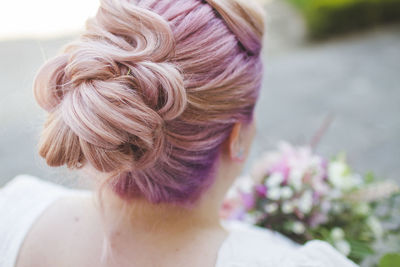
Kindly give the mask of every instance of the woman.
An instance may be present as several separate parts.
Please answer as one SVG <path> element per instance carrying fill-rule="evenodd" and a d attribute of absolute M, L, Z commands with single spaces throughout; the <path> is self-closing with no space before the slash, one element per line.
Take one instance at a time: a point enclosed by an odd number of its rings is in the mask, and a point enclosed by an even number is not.
<path fill-rule="evenodd" d="M 264 29 L 261 9 L 249 1 L 235 0 L 102 0 L 97 16 L 88 21 L 86 30 L 79 40 L 68 45 L 60 55 L 46 63 L 38 73 L 34 85 L 34 92 L 39 105 L 49 113 L 40 141 L 39 152 L 50 166 L 67 166 L 71 169 L 79 169 L 98 185 L 97 194 L 67 189 L 26 176 L 17 177 L 0 192 L 0 206 L 3 212 L 0 224 L 0 262 L 2 267 L 53 266 L 175 266 L 208 267 L 261 266 L 356 266 L 325 243 L 316 240 L 300 247 L 276 233 L 240 224 L 220 224 L 219 209 L 225 194 L 244 164 L 255 130 L 253 112 L 262 80 L 262 66 L 260 54 Z"/>

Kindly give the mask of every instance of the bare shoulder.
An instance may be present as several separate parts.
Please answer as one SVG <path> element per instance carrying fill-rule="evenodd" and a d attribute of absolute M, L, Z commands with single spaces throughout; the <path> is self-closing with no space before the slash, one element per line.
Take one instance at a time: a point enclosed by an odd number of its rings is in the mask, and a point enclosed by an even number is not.
<path fill-rule="evenodd" d="M 16 267 L 28 267 L 39 266 L 43 267 L 52 266 L 73 266 L 72 264 L 78 261 L 79 255 L 75 252 L 80 251 L 85 251 L 90 254 L 92 251 L 88 251 L 88 240 L 90 240 L 90 244 L 102 244 L 94 239 L 101 239 L 99 233 L 101 227 L 97 212 L 90 197 L 86 196 L 72 196 L 63 198 L 53 203 L 40 217 L 34 224 L 27 235 L 20 250 L 17 262 Z M 95 246 L 89 246 L 92 249 L 97 251 L 99 248 Z"/>

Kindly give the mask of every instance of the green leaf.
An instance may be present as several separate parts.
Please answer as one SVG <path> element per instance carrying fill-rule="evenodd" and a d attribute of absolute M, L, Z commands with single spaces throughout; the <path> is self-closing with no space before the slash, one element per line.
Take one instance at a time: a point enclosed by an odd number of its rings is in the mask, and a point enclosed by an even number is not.
<path fill-rule="evenodd" d="M 390 253 L 391 254 L 387 254 L 382 257 L 379 263 L 379 267 L 396 267 L 400 266 L 400 254 Z"/>

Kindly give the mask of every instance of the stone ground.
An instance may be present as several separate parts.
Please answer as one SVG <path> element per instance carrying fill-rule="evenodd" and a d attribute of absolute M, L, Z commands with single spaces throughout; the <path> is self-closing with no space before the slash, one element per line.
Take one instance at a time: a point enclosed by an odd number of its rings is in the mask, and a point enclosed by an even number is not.
<path fill-rule="evenodd" d="M 265 80 L 261 98 L 257 107 L 258 123 L 258 134 L 250 162 L 263 150 L 274 148 L 278 140 L 286 140 L 298 144 L 307 144 L 328 116 L 334 116 L 334 121 L 318 146 L 317 152 L 329 157 L 344 150 L 355 170 L 363 173 L 370 170 L 375 172 L 379 177 L 400 180 L 400 25 L 394 25 L 319 43 L 310 43 L 306 41 L 304 27 L 298 15 L 289 7 L 277 1 L 267 3 L 268 17 L 265 55 Z M 47 168 L 36 152 L 37 139 L 44 115 L 34 102 L 31 87 L 33 76 L 45 57 L 52 57 L 62 45 L 73 37 L 66 37 L 62 39 L 48 40 L 20 40 L 0 42 L 0 186 L 18 174 L 26 173 L 63 183 L 64 171 Z"/>

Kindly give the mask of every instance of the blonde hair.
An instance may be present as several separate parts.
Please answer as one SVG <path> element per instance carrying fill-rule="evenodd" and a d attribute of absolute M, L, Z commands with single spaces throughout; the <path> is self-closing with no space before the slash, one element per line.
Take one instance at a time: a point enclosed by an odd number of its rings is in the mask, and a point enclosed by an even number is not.
<path fill-rule="evenodd" d="M 221 145 L 229 134 L 234 123 L 251 121 L 261 82 L 262 74 L 261 52 L 264 29 L 262 10 L 249 0 L 207 0 L 102 0 L 96 17 L 88 20 L 86 30 L 78 40 L 67 45 L 61 54 L 47 62 L 37 74 L 34 85 L 34 93 L 38 104 L 49 113 L 40 141 L 39 152 L 51 167 L 65 165 L 73 169 L 89 164 L 99 171 L 108 173 L 109 180 L 103 182 L 120 196 L 127 199 L 142 197 L 153 203 L 167 202 L 185 204 L 194 202 L 212 184 L 214 168 L 218 158 Z"/>

